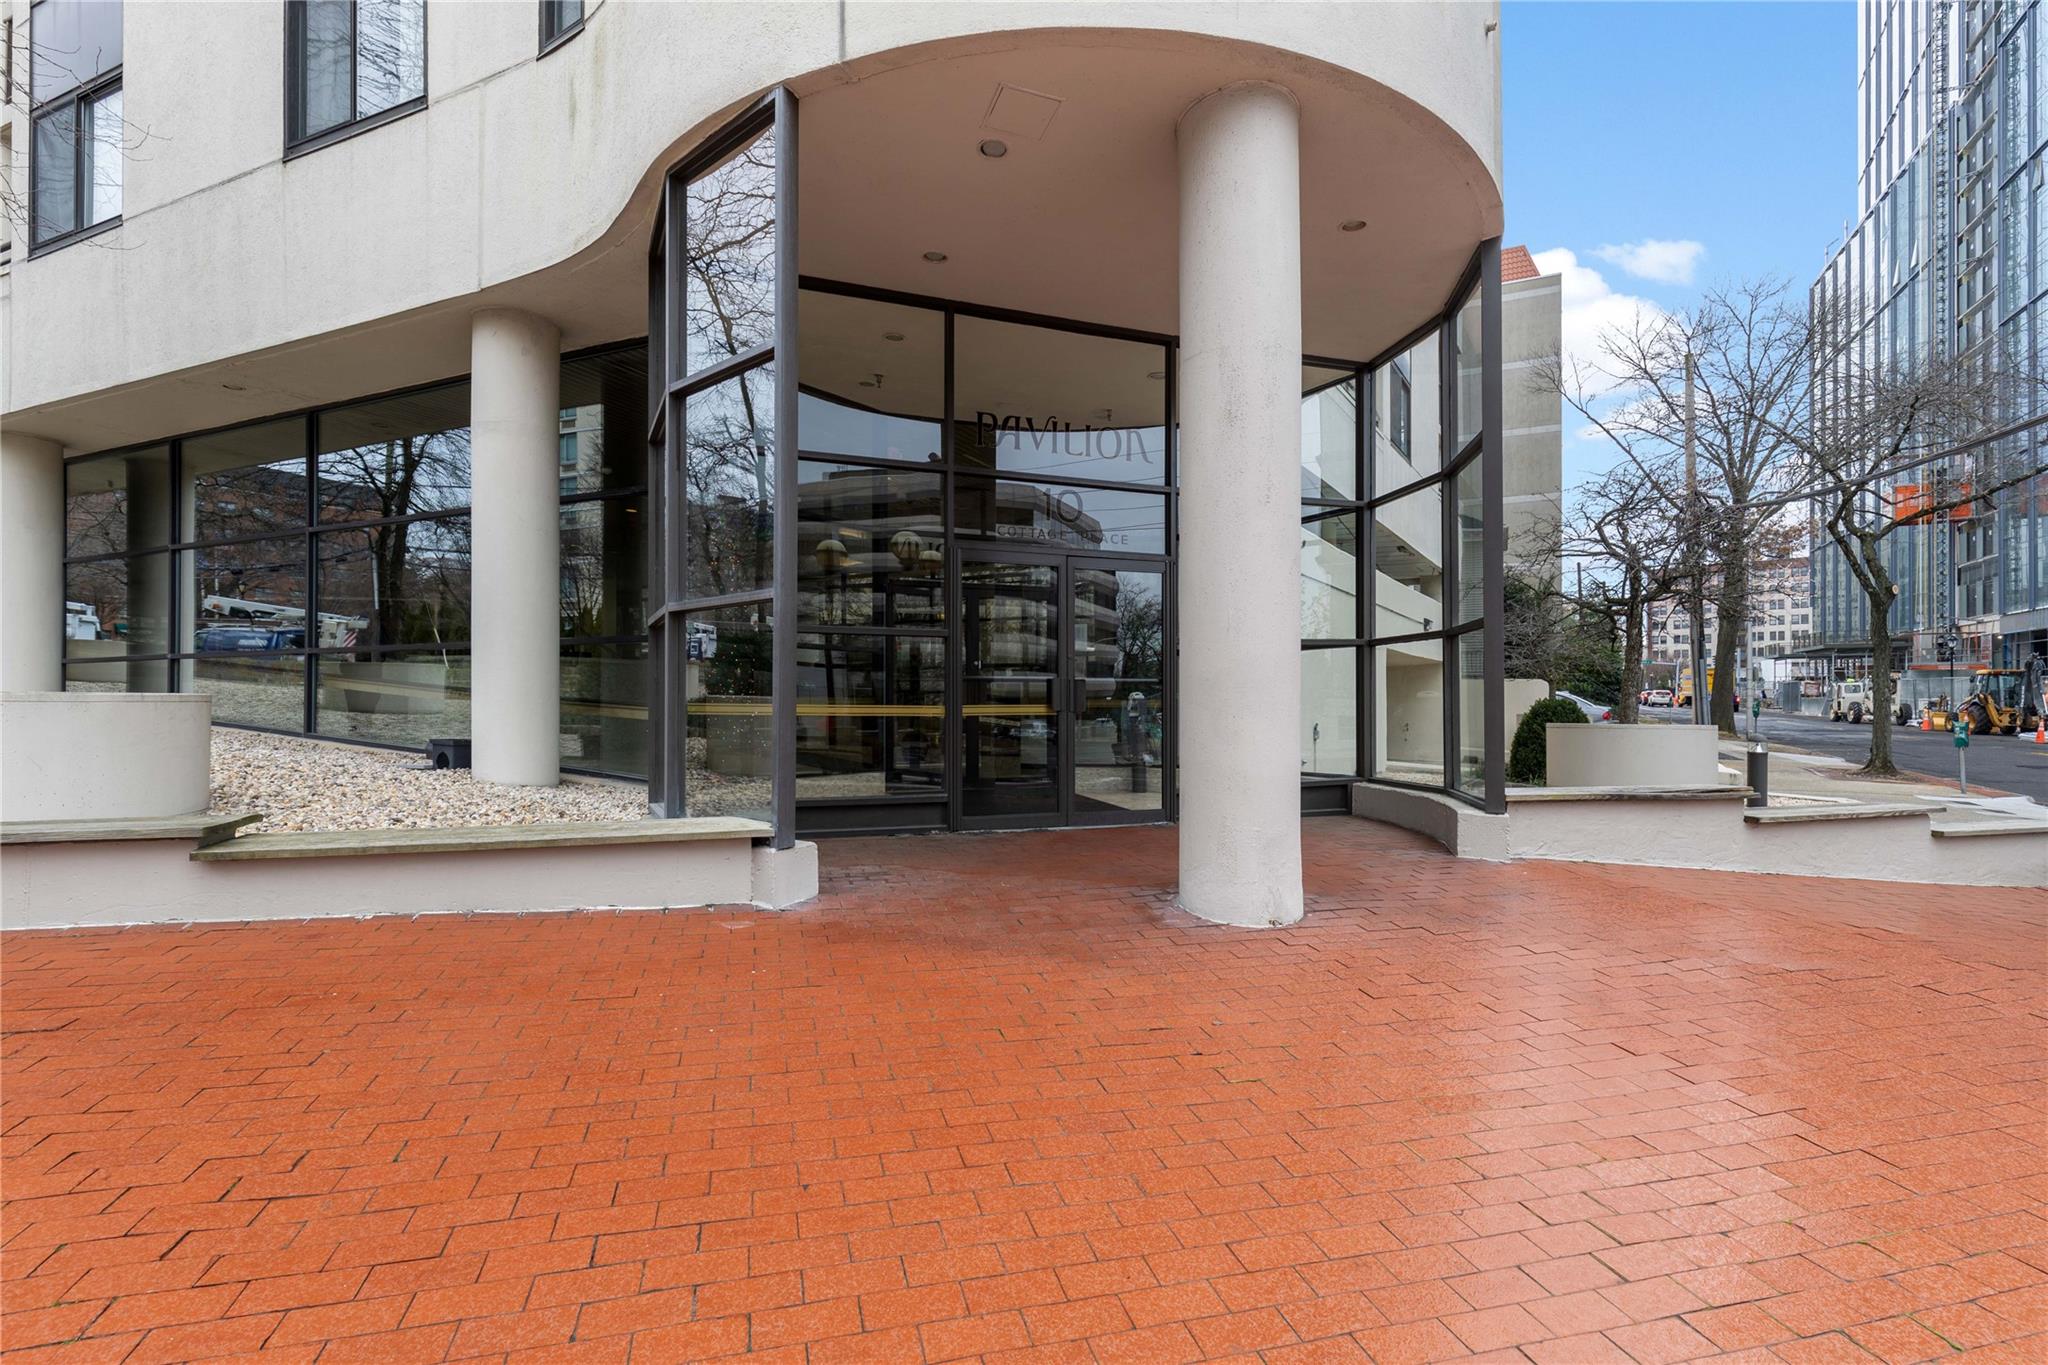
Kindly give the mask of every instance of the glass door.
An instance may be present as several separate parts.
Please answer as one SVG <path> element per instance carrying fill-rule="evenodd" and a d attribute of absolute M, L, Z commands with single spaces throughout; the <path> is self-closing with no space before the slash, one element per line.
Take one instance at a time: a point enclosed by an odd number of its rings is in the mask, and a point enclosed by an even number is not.
<path fill-rule="evenodd" d="M 1072 788 L 1070 824 L 1091 824 L 1157 821 L 1166 819 L 1168 768 L 1166 684 L 1169 641 L 1164 564 L 1076 558 L 1068 560 L 1068 616 Z"/>
<path fill-rule="evenodd" d="M 1169 818 L 1171 773 L 1167 690 L 1171 639 L 1165 563 L 1001 549 L 963 549 L 961 557 L 962 652 L 959 697 L 961 827 L 1001 828 L 1153 822 Z"/>
<path fill-rule="evenodd" d="M 1061 564 L 1059 558 L 970 549 L 961 555 L 962 647 L 960 701 L 960 824 L 969 829 L 1065 824 L 1066 792 L 1063 777 L 1063 664 L 1061 647 Z"/>

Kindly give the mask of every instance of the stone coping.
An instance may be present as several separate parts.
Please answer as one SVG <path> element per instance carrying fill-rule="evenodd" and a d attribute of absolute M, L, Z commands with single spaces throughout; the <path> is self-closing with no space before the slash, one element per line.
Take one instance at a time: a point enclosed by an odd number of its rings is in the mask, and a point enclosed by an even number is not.
<path fill-rule="evenodd" d="M 126 704 L 178 704 L 211 706 L 212 696 L 208 693 L 53 691 L 8 691 L 0 694 L 0 700 L 11 706 L 19 704 L 76 704 L 85 703 L 93 705 Z"/>
<path fill-rule="evenodd" d="M 17 821 L 0 824 L 0 845 L 189 839 L 203 848 L 228 840 L 239 829 L 263 818 L 260 813 L 222 814 L 203 812 L 181 816 L 91 820 Z"/>
<path fill-rule="evenodd" d="M 1738 800 L 1749 797 L 1749 788 L 1741 785 L 1638 787 L 1605 787 L 1509 788 L 1507 795 L 1508 803 L 1552 801 L 1613 801 L 1636 800 L 1689 801 Z"/>
<path fill-rule="evenodd" d="M 210 862 L 505 851 L 588 846 L 766 838 L 773 833 L 768 823 L 730 816 L 687 819 L 650 819 L 519 825 L 257 833 L 194 851 L 194 861 Z"/>
<path fill-rule="evenodd" d="M 2013 819 L 1983 819 L 1944 824 L 1938 823 L 1932 825 L 1930 832 L 1935 838 L 1968 838 L 1975 837 L 2048 836 L 2048 822 Z"/>
<path fill-rule="evenodd" d="M 1913 816 L 1928 817 L 1934 813 L 1927 806 L 1902 804 L 1846 804 L 1817 807 L 1801 807 L 1771 808 L 1744 811 L 1744 821 L 1750 824 L 1795 824 L 1819 821 L 1899 818 Z"/>

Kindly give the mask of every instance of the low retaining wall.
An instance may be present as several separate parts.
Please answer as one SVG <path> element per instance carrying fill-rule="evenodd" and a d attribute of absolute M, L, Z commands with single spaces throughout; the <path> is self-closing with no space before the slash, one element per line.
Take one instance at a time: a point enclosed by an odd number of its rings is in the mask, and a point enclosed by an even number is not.
<path fill-rule="evenodd" d="M 1719 782 L 1719 737 L 1715 726 L 1690 725 L 1550 724 L 1546 726 L 1546 782 L 1553 787 L 1660 787 L 1707 786 Z"/>
<path fill-rule="evenodd" d="M 1550 793 L 1530 799 L 1510 798 L 1508 837 L 1512 857 L 1724 870 L 1817 877 L 1983 886 L 2039 887 L 2048 881 L 2048 832 L 2015 832 L 1977 838 L 1938 838 L 1929 827 L 1934 807 L 1879 807 L 1818 809 L 1810 816 L 1788 808 L 1771 810 L 1765 819 L 1749 818 L 1741 802 L 1748 788 L 1732 788 L 1726 798 L 1709 800 L 1587 795 L 1581 798 Z"/>
<path fill-rule="evenodd" d="M 1657 866 L 1970 886 L 2041 887 L 2048 882 L 2048 829 L 1997 828 L 1983 823 L 1963 829 L 1933 827 L 1940 808 L 1928 806 L 1776 808 L 1762 812 L 1745 809 L 1746 786 L 1648 787 L 1633 790 L 1549 788 L 1510 792 L 1508 815 L 1488 814 L 1440 793 L 1361 783 L 1351 788 L 1353 815 L 1422 833 L 1459 857 L 1490 861 L 1533 859 Z"/>
<path fill-rule="evenodd" d="M 1407 829 L 1431 838 L 1459 857 L 1502 862 L 1510 858 L 1508 816 L 1486 813 L 1445 794 L 1358 782 L 1351 787 L 1351 810 L 1354 815 Z"/>
<path fill-rule="evenodd" d="M 211 699 L 208 695 L 105 692 L 11 692 L 0 695 L 0 821 L 15 822 L 100 819 L 143 819 L 185 815 L 206 810 L 209 802 Z"/>
<path fill-rule="evenodd" d="M 203 850 L 192 837 L 9 842 L 0 890 L 0 928 L 20 929 L 123 924 L 265 920 L 463 912 L 505 912 L 744 905 L 781 909 L 817 895 L 816 847 L 806 842 L 777 852 L 742 834 L 673 841 L 603 842 L 420 852 L 396 851 L 225 856 L 234 839 Z"/>

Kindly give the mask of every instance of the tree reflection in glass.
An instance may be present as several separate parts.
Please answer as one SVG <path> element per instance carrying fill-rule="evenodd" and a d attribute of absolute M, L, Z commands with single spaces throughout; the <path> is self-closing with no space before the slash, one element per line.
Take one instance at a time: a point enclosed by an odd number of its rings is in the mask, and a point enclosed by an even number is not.
<path fill-rule="evenodd" d="M 772 341 L 775 321 L 776 252 L 776 145 L 773 130 L 761 135 L 727 161 L 690 183 L 687 191 L 686 214 L 683 375 L 691 374 Z"/>

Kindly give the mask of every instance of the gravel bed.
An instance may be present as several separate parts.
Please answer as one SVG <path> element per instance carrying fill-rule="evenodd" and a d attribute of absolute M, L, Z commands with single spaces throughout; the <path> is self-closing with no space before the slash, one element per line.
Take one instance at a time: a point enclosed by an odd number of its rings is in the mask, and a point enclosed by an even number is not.
<path fill-rule="evenodd" d="M 366 749 L 216 727 L 213 732 L 211 759 L 212 808 L 219 812 L 262 812 L 263 821 L 248 827 L 252 832 L 484 826 L 642 819 L 648 814 L 644 786 L 568 779 L 555 788 L 522 788 L 479 782 L 467 770 L 433 770 L 418 753 Z"/>

